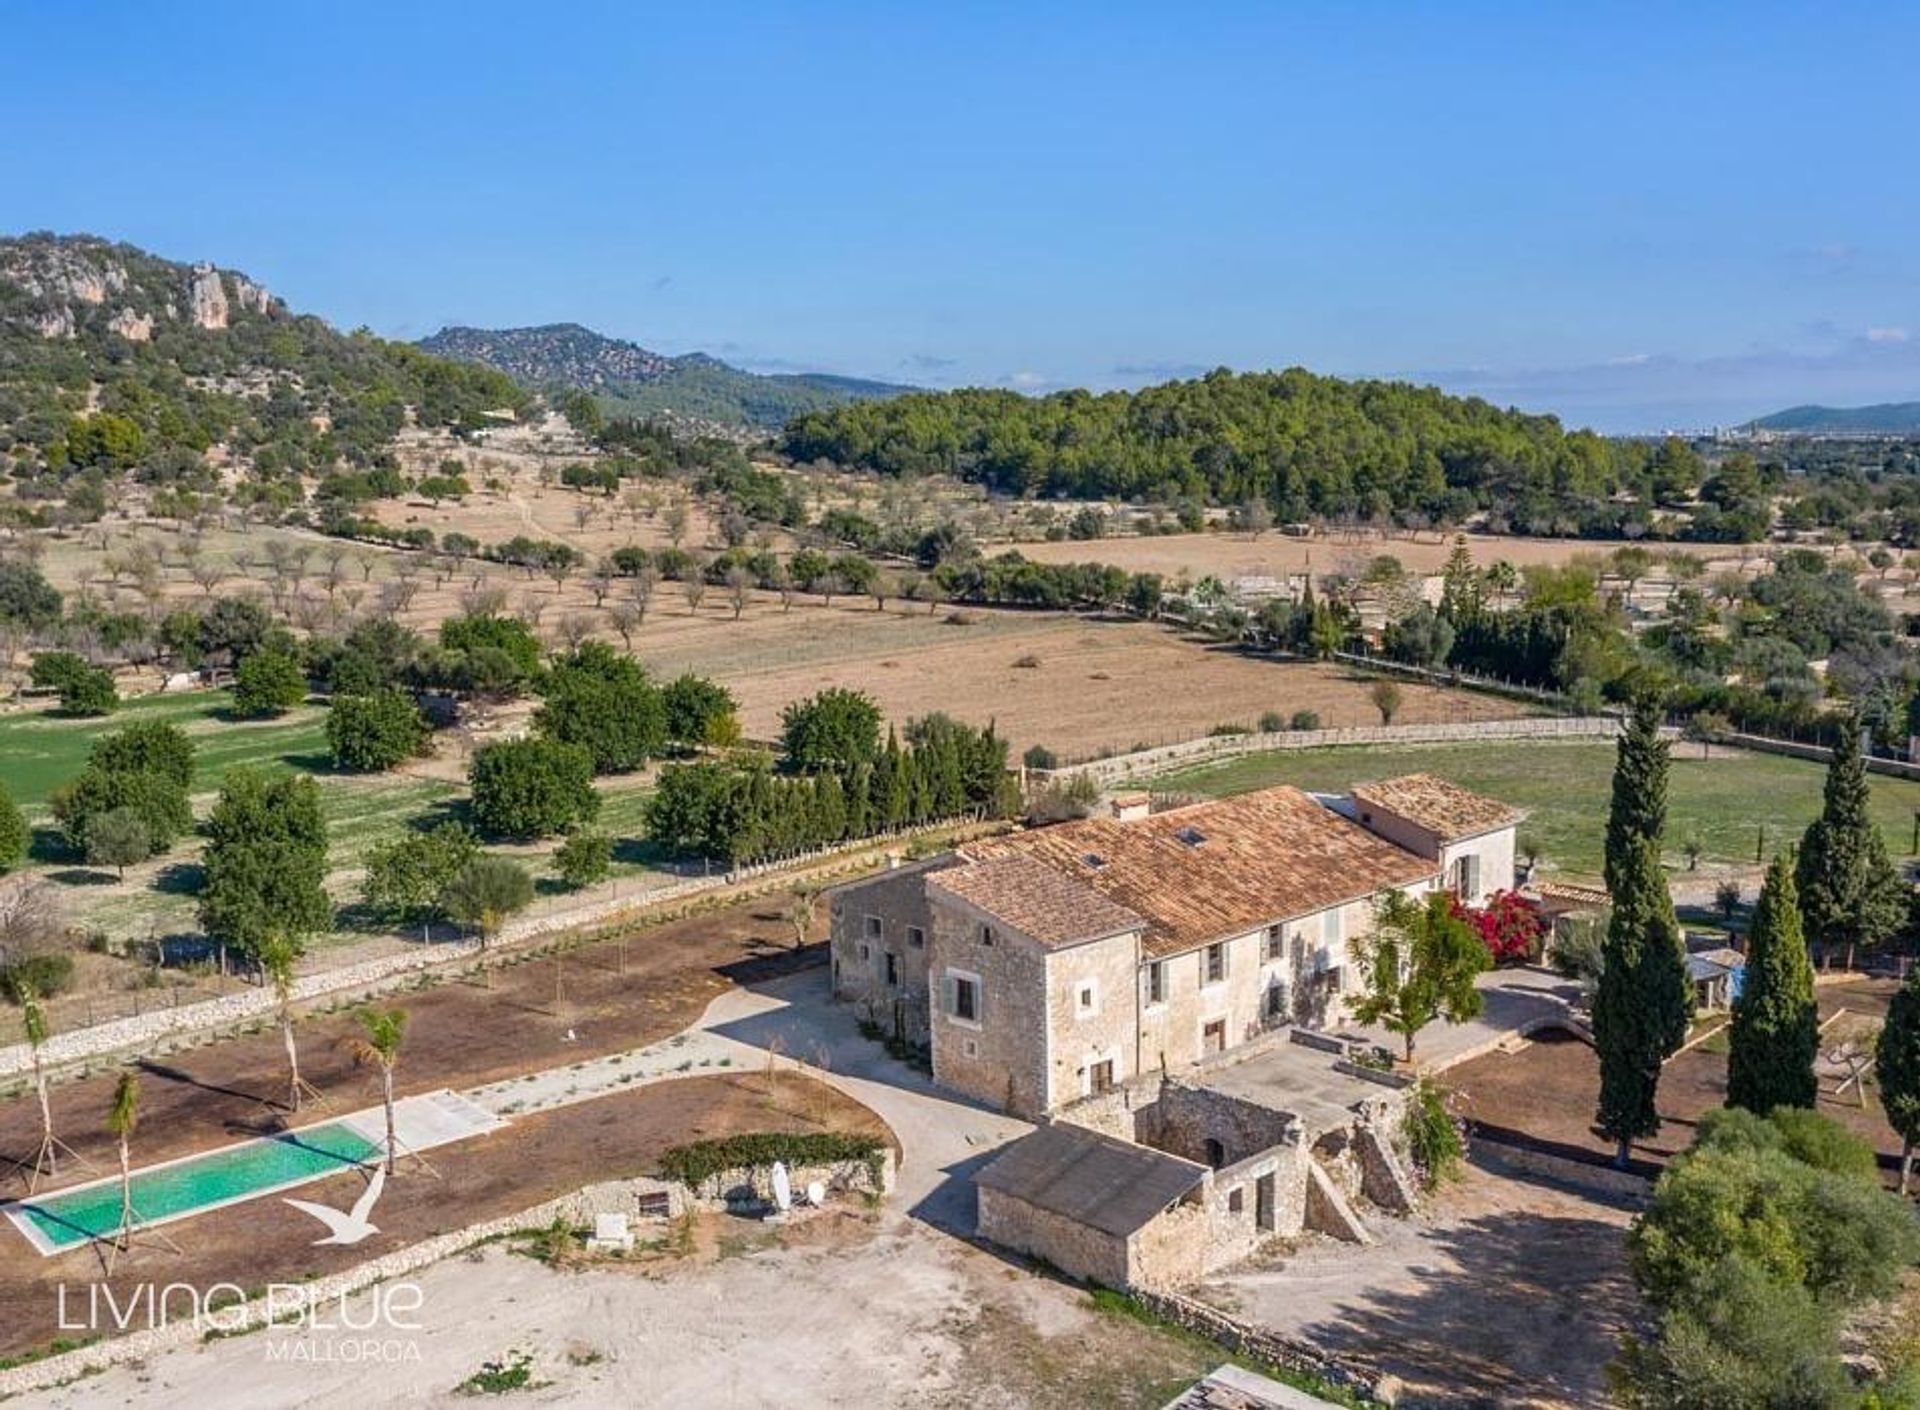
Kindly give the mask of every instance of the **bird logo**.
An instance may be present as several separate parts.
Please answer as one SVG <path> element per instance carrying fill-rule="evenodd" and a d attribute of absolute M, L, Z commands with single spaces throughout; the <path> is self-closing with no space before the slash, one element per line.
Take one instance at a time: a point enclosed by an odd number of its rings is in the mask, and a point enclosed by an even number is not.
<path fill-rule="evenodd" d="M 368 1220 L 370 1213 L 383 1192 L 386 1175 L 384 1164 L 376 1167 L 366 1189 L 348 1212 L 342 1212 L 331 1207 L 299 1199 L 285 1198 L 284 1202 L 314 1217 L 331 1231 L 327 1237 L 315 1240 L 315 1246 L 334 1245 L 355 1245 L 380 1230 Z"/>

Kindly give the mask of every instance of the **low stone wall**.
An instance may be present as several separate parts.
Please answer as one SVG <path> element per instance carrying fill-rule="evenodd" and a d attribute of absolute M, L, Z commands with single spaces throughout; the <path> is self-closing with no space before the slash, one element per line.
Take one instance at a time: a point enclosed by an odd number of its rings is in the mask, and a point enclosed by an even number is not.
<path fill-rule="evenodd" d="M 270 988 L 263 986 L 52 1035 L 41 1051 L 45 1062 L 53 1071 L 91 1059 L 151 1050 L 169 1040 L 216 1032 L 271 1018 L 277 1011 L 277 1000 Z M 811 862 L 848 862 L 884 843 L 908 837 L 905 832 L 777 862 L 675 882 L 642 894 L 615 897 L 602 904 L 528 919 L 507 927 L 489 949 L 491 955 L 529 947 L 562 934 L 608 928 L 627 921 L 637 921 L 666 906 L 771 875 L 802 874 Z M 387 990 L 426 970 L 473 962 L 482 952 L 475 939 L 428 943 L 401 953 L 302 976 L 294 983 L 294 1000 L 301 1005 L 327 999 L 355 999 Z M 32 1072 L 32 1050 L 24 1043 L 0 1047 L 0 1082 Z M 948 821 L 916 830 L 921 833 L 941 832 L 956 825 Z"/>
<path fill-rule="evenodd" d="M 1294 1372 L 1315 1377 L 1383 1403 L 1392 1403 L 1393 1386 L 1331 1357 L 1318 1348 L 1242 1322 L 1220 1310 L 1181 1294 L 1140 1289 L 1131 1294 L 1147 1309 L 1165 1321 L 1217 1343 L 1233 1351 Z"/>
<path fill-rule="evenodd" d="M 1343 728 L 1305 731 L 1255 732 L 1241 735 L 1209 736 L 1059 769 L 1049 776 L 1034 770 L 1036 777 L 1086 775 L 1101 787 L 1181 768 L 1254 753 L 1357 745 L 1442 743 L 1493 740 L 1612 738 L 1619 732 L 1619 721 L 1611 717 L 1524 717 L 1507 720 Z"/>
<path fill-rule="evenodd" d="M 712 1207 L 718 1202 L 677 1182 L 643 1178 L 598 1183 L 518 1212 L 416 1243 L 341 1272 L 313 1281 L 275 1285 L 271 1314 L 284 1322 L 370 1287 L 418 1271 L 471 1247 L 506 1235 L 546 1229 L 557 1221 L 574 1228 L 590 1228 L 597 1213 L 622 1213 L 638 1217 L 643 1197 L 666 1193 L 671 1218 L 692 1207 Z M 0 1399 L 45 1390 L 104 1370 L 198 1344 L 208 1336 L 208 1326 L 187 1319 L 155 1329 L 135 1332 L 0 1372 Z M 815 1178 L 832 1188 L 861 1193 L 871 1189 L 873 1179 L 864 1162 L 846 1162 L 845 1166 L 803 1167 L 793 1176 L 796 1190 Z M 255 1297 L 214 1313 L 220 1336 L 268 1327 L 270 1312 L 266 1297 Z M 881 1163 L 881 1193 L 891 1189 L 895 1162 L 890 1147 Z M 737 1171 L 714 1177 L 749 1179 L 757 1172 Z"/>
<path fill-rule="evenodd" d="M 811 1183 L 821 1183 L 830 1194 L 882 1197 L 892 1190 L 895 1177 L 895 1156 L 891 1147 L 883 1147 L 874 1162 L 851 1160 L 815 1165 L 796 1166 L 789 1169 L 790 1188 L 797 1199 Z M 694 1206 L 715 1211 L 771 1204 L 773 1199 L 771 1166 L 734 1168 L 718 1172 L 692 1188 L 676 1186 Z"/>

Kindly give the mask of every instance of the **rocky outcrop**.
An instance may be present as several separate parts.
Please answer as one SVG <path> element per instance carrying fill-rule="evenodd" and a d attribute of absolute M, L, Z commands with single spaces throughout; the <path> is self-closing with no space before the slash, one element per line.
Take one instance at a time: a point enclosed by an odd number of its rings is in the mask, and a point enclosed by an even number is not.
<path fill-rule="evenodd" d="M 228 327 L 229 307 L 223 278 L 218 270 L 210 265 L 196 265 L 193 269 L 188 292 L 188 314 L 195 325 L 206 330 L 219 330 Z"/>
<path fill-rule="evenodd" d="M 108 323 L 108 330 L 132 342 L 150 342 L 155 320 L 151 315 L 140 314 L 129 308 L 122 308 Z"/>

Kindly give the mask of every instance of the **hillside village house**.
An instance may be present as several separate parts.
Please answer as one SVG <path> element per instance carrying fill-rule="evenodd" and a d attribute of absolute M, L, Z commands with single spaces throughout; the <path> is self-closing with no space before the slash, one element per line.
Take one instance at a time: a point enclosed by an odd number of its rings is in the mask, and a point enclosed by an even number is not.
<path fill-rule="evenodd" d="M 1319 798 L 1288 786 L 1155 812 L 1143 795 L 1122 796 L 1104 816 L 994 838 L 836 890 L 831 897 L 833 991 L 883 1028 L 929 1048 L 935 1081 L 950 1090 L 1027 1118 L 1044 1118 L 1142 1076 L 1182 1072 L 1285 1028 L 1337 1027 L 1357 984 L 1352 944 L 1372 927 L 1378 900 L 1391 889 L 1416 896 L 1444 886 L 1472 905 L 1514 885 L 1516 809 L 1430 775 L 1418 774 L 1356 786 L 1350 796 Z"/>

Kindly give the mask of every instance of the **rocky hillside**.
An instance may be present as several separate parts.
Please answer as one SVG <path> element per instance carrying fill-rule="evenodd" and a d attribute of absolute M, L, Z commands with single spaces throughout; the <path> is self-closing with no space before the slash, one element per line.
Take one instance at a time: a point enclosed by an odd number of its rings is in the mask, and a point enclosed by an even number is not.
<path fill-rule="evenodd" d="M 575 323 L 495 330 L 450 326 L 420 342 L 425 351 L 494 368 L 532 389 L 551 394 L 584 389 L 595 396 L 608 414 L 677 420 L 704 429 L 773 431 L 798 414 L 899 394 L 912 389 L 882 382 L 823 374 L 761 375 L 747 372 L 700 352 L 670 358 L 628 341 L 610 338 Z"/>
<path fill-rule="evenodd" d="M 0 464 L 12 481 L 11 514 L 42 501 L 73 502 L 76 483 L 93 502 L 126 475 L 179 495 L 228 494 L 293 503 L 306 481 L 373 467 L 408 422 L 469 432 L 488 424 L 489 415 L 523 411 L 530 397 L 509 377 L 363 334 L 345 335 L 317 317 L 297 315 L 260 284 L 235 270 L 169 261 L 134 247 L 93 237 L 38 234 L 0 240 Z"/>

